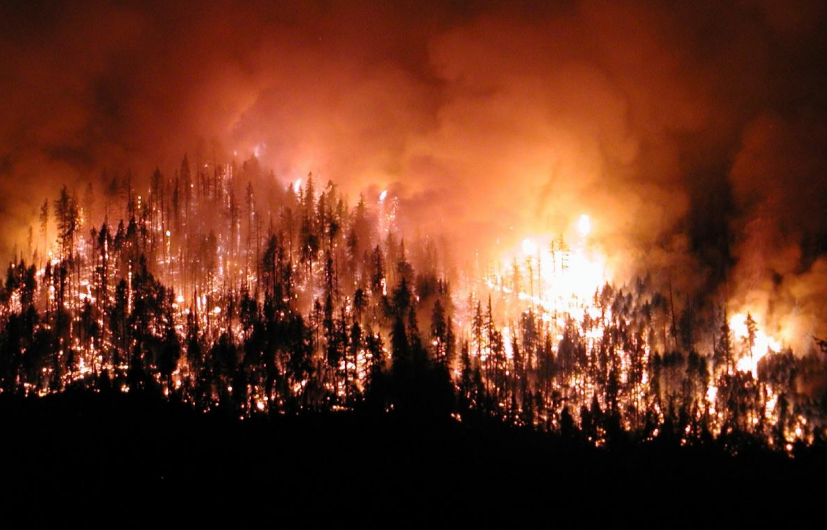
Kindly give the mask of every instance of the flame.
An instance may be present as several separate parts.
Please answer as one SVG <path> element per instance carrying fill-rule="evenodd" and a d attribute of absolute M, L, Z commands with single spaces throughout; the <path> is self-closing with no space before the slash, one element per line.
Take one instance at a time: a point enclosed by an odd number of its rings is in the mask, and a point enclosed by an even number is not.
<path fill-rule="evenodd" d="M 657 414 L 664 415 L 657 402 L 650 402 L 648 383 L 655 372 L 635 372 L 635 366 L 648 366 L 657 354 L 686 354 L 678 345 L 675 331 L 663 326 L 662 336 L 638 334 L 633 343 L 614 341 L 614 331 L 633 322 L 622 299 L 612 292 L 632 300 L 624 285 L 613 292 L 612 272 L 607 264 L 616 257 L 605 254 L 600 242 L 600 225 L 595 227 L 586 213 L 564 220 L 565 234 L 537 233 L 520 234 L 496 263 L 487 262 L 463 279 L 471 305 L 480 308 L 477 288 L 481 286 L 489 296 L 485 310 L 486 333 L 481 333 L 478 319 L 475 332 L 467 332 L 465 316 L 457 308 L 454 319 L 466 337 L 473 335 L 469 353 L 483 363 L 480 374 L 488 388 L 508 394 L 504 378 L 525 377 L 527 390 L 537 383 L 536 369 L 539 355 L 558 355 L 573 344 L 590 356 L 608 340 L 612 341 L 612 370 L 628 390 L 617 398 L 637 411 L 650 404 Z M 215 250 L 217 254 L 216 274 L 193 288 L 174 284 L 186 269 L 183 256 L 174 249 L 187 241 L 188 229 L 182 228 L 174 243 L 164 225 L 164 216 L 149 216 L 151 226 L 160 218 L 161 225 L 150 232 L 164 242 L 164 256 L 158 258 L 158 273 L 176 287 L 176 304 L 190 300 L 191 307 L 175 307 L 172 325 L 180 340 L 189 334 L 182 315 L 191 315 L 209 341 L 226 331 L 244 341 L 248 333 L 231 307 L 222 305 L 242 281 L 253 286 L 260 279 L 251 254 L 245 258 L 243 240 L 219 236 Z M 730 302 L 733 317 L 729 320 L 732 347 L 726 363 L 713 362 L 707 379 L 692 389 L 696 400 L 709 409 L 712 432 L 721 432 L 731 388 L 722 377 L 732 374 L 733 369 L 756 376 L 761 359 L 777 351 L 790 343 L 784 323 L 768 326 L 766 314 L 755 307 Z M 538 419 L 554 427 L 550 396 L 558 395 L 574 407 L 601 393 L 601 383 L 589 369 L 595 358 L 578 361 L 574 371 L 553 378 L 554 391 L 537 391 L 547 402 Z M 362 393 L 371 369 L 371 353 L 356 343 L 357 349 L 340 358 L 337 370 L 353 386 L 339 385 L 340 374 L 322 382 L 325 390 L 340 399 L 331 410 L 346 410 L 352 387 Z M 128 364 L 107 360 L 100 354 L 113 346 L 106 337 L 85 343 L 86 337 L 72 335 L 68 347 L 77 354 L 77 365 L 60 378 L 66 383 L 86 378 L 105 367 L 114 373 L 127 371 Z M 744 417 L 744 425 L 755 426 L 764 418 L 768 424 L 779 424 L 779 410 L 789 402 L 779 397 L 785 389 L 768 379 L 756 382 L 737 379 L 736 384 L 752 385 L 761 392 L 761 404 Z M 112 299 L 112 289 L 81 276 L 62 303 L 76 312 L 86 300 Z M 399 200 L 384 190 L 378 195 L 377 226 L 381 234 L 394 232 Z M 250 399 L 244 407 L 247 412 L 278 411 L 283 404 L 277 394 L 266 395 L 261 387 L 249 384 Z M 780 425 L 783 440 L 769 442 L 783 444 L 813 436 L 806 417 L 800 416 Z M 312 279 L 323 270 L 318 260 L 308 265 L 307 276 L 295 288 L 319 298 L 321 291 Z M 179 389 L 194 374 L 186 359 L 180 360 L 174 386 Z M 534 336 L 548 337 L 547 345 L 526 347 L 527 323 L 531 324 Z M 394 287 L 394 280 L 382 276 L 375 288 L 385 297 Z M 131 263 L 126 276 L 128 312 L 134 305 Z M 56 303 L 54 275 L 44 291 L 46 304 Z M 312 378 L 290 382 L 290 392 L 299 396 Z M 352 302 L 346 295 L 343 304 L 342 322 L 354 314 Z M 675 392 L 669 376 L 657 375 L 667 388 L 659 391 L 662 396 Z M 13 311 L 20 311 L 20 293 L 11 293 L 10 302 Z M 89 250 L 82 238 L 78 243 L 78 254 L 85 257 Z M 624 428 L 636 429 L 633 419 L 624 417 Z M 660 306 L 660 318 L 671 309 L 673 322 L 675 308 Z M 435 350 L 441 350 L 443 338 L 430 341 Z M 462 377 L 456 363 L 451 368 L 455 378 Z M 292 185 L 295 192 L 301 192 L 301 178 Z M 167 394 L 171 389 L 168 382 L 159 380 Z M 62 262 L 50 251 L 51 264 Z M 509 403 L 499 400 L 497 406 L 505 410 Z M 382 346 L 385 360 L 390 358 L 390 351 Z M 597 445 L 604 443 L 599 436 L 591 441 Z M 329 242 L 335 254 L 338 243 Z M 38 277 L 43 278 L 46 270 L 40 269 Z M 523 402 L 519 395 L 512 403 Z M 639 295 L 644 302 L 648 292 Z M 231 179 L 229 171 L 222 178 Z"/>
<path fill-rule="evenodd" d="M 781 341 L 767 335 L 765 331 L 761 328 L 756 320 L 753 320 L 753 334 L 751 347 L 748 348 L 737 362 L 735 367 L 742 372 L 750 372 L 757 378 L 757 367 L 760 360 L 768 354 L 772 352 L 779 352 L 782 348 Z M 734 338 L 747 346 L 750 346 L 750 327 L 748 323 L 751 314 L 737 313 L 730 319 L 729 326 Z"/>
<path fill-rule="evenodd" d="M 587 237 L 591 231 L 592 227 L 590 218 L 587 214 L 583 214 L 579 217 L 577 225 L 578 231 L 583 238 Z"/>
<path fill-rule="evenodd" d="M 545 292 L 546 298 L 569 298 L 574 297 L 589 299 L 606 281 L 605 259 L 602 255 L 589 253 L 582 249 L 578 249 L 565 256 L 566 260 L 553 256 L 551 252 L 544 252 L 541 256 L 541 273 L 543 278 L 552 284 Z"/>
<path fill-rule="evenodd" d="M 612 277 L 606 267 L 607 257 L 598 249 L 590 247 L 588 237 L 592 229 L 590 218 L 584 214 L 576 220 L 573 247 L 561 237 L 555 239 L 549 235 L 536 235 L 522 239 L 519 248 L 506 253 L 500 260 L 500 269 L 505 273 L 486 278 L 485 283 L 506 295 L 511 295 L 524 305 L 529 304 L 539 310 L 544 321 L 550 321 L 560 315 L 580 319 L 587 313 L 591 315 L 597 314 L 594 304 L 594 294 Z M 516 276 L 520 278 L 520 285 L 513 285 Z"/>

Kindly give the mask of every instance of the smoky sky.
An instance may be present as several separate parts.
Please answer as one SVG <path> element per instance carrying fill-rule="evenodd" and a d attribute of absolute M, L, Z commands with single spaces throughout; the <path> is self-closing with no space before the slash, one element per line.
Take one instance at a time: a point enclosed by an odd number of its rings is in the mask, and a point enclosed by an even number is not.
<path fill-rule="evenodd" d="M 106 168 L 146 175 L 156 167 L 172 172 L 185 153 L 201 159 L 244 160 L 254 152 L 285 186 L 311 171 L 323 180 L 333 179 L 352 194 L 390 190 L 413 226 L 452 234 L 464 250 L 509 244 L 526 234 L 563 231 L 579 212 L 593 216 L 596 236 L 625 256 L 629 268 L 664 260 L 711 271 L 718 280 L 738 271 L 747 279 L 745 291 L 763 282 L 778 290 L 785 275 L 808 275 L 824 248 L 827 189 L 827 84 L 825 8 L 822 2 L 745 1 L 673 3 L 648 1 L 516 2 L 208 2 L 4 2 L 0 10 L 0 214 L 5 256 L 30 223 L 43 196 L 53 196 L 62 182 L 77 187 Z"/>

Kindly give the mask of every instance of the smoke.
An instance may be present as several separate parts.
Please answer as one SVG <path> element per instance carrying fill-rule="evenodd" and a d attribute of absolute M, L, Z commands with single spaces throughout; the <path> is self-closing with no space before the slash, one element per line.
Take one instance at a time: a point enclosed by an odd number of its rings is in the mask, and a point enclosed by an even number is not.
<path fill-rule="evenodd" d="M 738 260 L 733 276 L 735 289 L 733 304 L 757 313 L 775 333 L 780 335 L 798 351 L 807 351 L 813 347 L 812 335 L 824 336 L 827 313 L 827 260 L 819 256 L 825 251 L 823 238 L 827 227 L 827 216 L 823 215 L 827 192 L 824 185 L 827 164 L 823 151 L 827 136 L 827 126 L 823 115 L 807 109 L 792 117 L 769 113 L 759 116 L 744 128 L 742 144 L 733 164 L 731 175 L 734 196 L 742 214 L 734 220 L 736 235 L 735 256 Z"/>
<path fill-rule="evenodd" d="M 5 2 L 0 9 L 0 224 L 4 229 L 2 256 L 21 245 L 43 197 L 54 196 L 61 182 L 79 191 L 105 168 L 145 178 L 156 166 L 171 172 L 186 151 L 192 160 L 243 160 L 255 153 L 284 185 L 312 172 L 323 180 L 333 179 L 350 193 L 389 191 L 398 198 L 409 225 L 425 232 L 442 232 L 458 243 L 457 255 L 503 251 L 529 234 L 564 233 L 582 212 L 592 216 L 595 237 L 614 257 L 619 277 L 650 268 L 668 268 L 681 291 L 706 290 L 724 280 L 735 305 L 752 307 L 769 322 L 775 315 L 806 314 L 806 322 L 824 321 L 819 284 L 824 246 L 825 152 L 825 13 L 821 2 L 743 2 L 703 1 L 669 8 L 658 2 L 523 2 L 280 2 L 276 5 L 218 2 L 196 8 L 164 2 Z"/>

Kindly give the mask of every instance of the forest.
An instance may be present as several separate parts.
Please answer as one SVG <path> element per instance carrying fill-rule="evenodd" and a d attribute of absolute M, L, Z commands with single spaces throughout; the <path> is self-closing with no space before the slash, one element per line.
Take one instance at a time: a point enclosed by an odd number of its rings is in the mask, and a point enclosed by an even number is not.
<path fill-rule="evenodd" d="M 44 199 L 25 249 L 18 249 L 0 289 L 0 389 L 5 395 L 44 396 L 73 389 L 155 394 L 201 411 L 221 410 L 242 418 L 322 412 L 369 411 L 404 417 L 449 417 L 458 422 L 489 420 L 579 439 L 595 447 L 660 439 L 691 446 L 718 442 L 736 452 L 749 443 L 791 454 L 796 447 L 825 443 L 827 344 L 817 339 L 813 351 L 802 354 L 766 338 L 752 315 L 729 316 L 723 306 L 702 308 L 692 303 L 676 304 L 673 293 L 655 280 L 656 270 L 621 286 L 607 281 L 550 298 L 540 294 L 542 284 L 566 283 L 581 265 L 575 244 L 556 237 L 546 252 L 554 261 L 549 273 L 529 254 L 498 273 L 486 267 L 460 268 L 450 259 L 450 241 L 418 234 L 405 238 L 399 226 L 400 204 L 386 192 L 351 203 L 332 181 L 324 184 L 313 175 L 284 187 L 253 158 L 242 164 L 190 163 L 188 157 L 169 175 L 156 170 L 145 187 L 129 174 L 105 174 L 81 192 L 64 187 Z"/>

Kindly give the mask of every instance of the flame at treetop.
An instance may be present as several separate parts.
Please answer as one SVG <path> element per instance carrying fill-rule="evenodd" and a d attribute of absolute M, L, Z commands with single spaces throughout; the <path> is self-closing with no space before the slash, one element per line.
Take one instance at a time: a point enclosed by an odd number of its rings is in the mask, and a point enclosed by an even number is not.
<path fill-rule="evenodd" d="M 768 336 L 753 318 L 751 314 L 737 313 L 729 320 L 729 328 L 734 338 L 740 343 L 744 345 L 740 357 L 736 363 L 736 369 L 742 372 L 751 372 L 753 377 L 757 377 L 758 362 L 772 352 L 779 353 L 782 349 L 782 342 L 773 337 Z"/>
<path fill-rule="evenodd" d="M 516 295 L 519 299 L 540 307 L 545 311 L 565 314 L 580 320 L 588 307 L 592 305 L 592 298 L 601 287 L 613 278 L 607 267 L 607 260 L 601 249 L 591 243 L 589 237 L 592 229 L 591 218 L 584 213 L 570 227 L 568 239 L 564 236 L 536 235 L 523 239 L 519 247 L 507 252 L 499 261 L 497 269 L 505 272 L 486 279 L 489 286 L 499 285 L 501 292 Z"/>
<path fill-rule="evenodd" d="M 587 314 L 593 318 L 600 312 L 594 299 L 598 292 L 613 280 L 608 257 L 602 248 L 592 242 L 593 224 L 589 215 L 582 214 L 570 223 L 569 240 L 562 236 L 536 235 L 524 238 L 519 246 L 504 254 L 498 265 L 498 270 L 506 270 L 504 274 L 495 274 L 486 280 L 487 285 L 507 295 L 513 295 L 542 313 L 543 321 L 561 321 L 568 317 L 579 322 Z M 782 352 L 784 342 L 766 331 L 763 318 L 756 319 L 753 312 L 743 309 L 729 318 L 728 325 L 733 341 L 734 370 L 757 377 L 759 361 L 769 354 Z M 589 336 L 599 336 L 603 330 L 599 328 L 590 332 Z"/>

